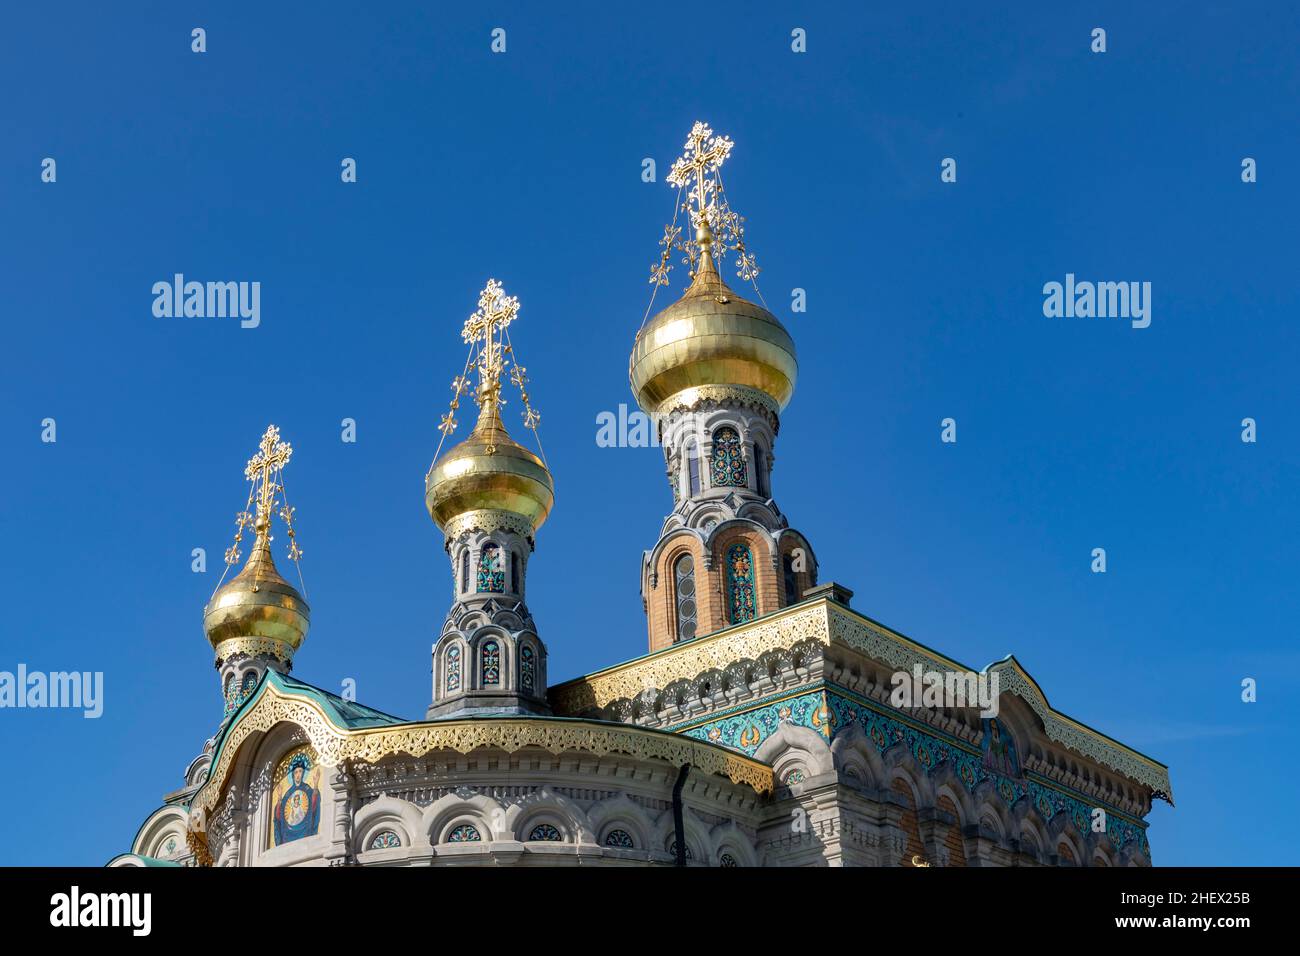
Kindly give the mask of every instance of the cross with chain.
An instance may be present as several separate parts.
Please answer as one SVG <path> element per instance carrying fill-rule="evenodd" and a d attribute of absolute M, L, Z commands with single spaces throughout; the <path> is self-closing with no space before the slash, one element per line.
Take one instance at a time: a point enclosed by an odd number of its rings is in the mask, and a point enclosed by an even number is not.
<path fill-rule="evenodd" d="M 246 479 L 254 483 L 259 492 L 258 509 L 259 524 L 263 519 L 269 524 L 270 512 L 274 501 L 277 485 L 272 479 L 273 474 L 281 470 L 289 461 L 292 454 L 292 449 L 289 443 L 280 441 L 278 426 L 270 425 L 261 439 L 259 450 L 247 463 L 245 473 Z"/>
<path fill-rule="evenodd" d="M 465 343 L 483 342 L 478 363 L 480 374 L 479 390 L 482 394 L 496 388 L 504 365 L 502 333 L 515 318 L 519 309 L 518 297 L 506 296 L 502 287 L 495 279 L 490 279 L 478 299 L 479 308 L 465 321 L 462 333 Z"/>
<path fill-rule="evenodd" d="M 690 192 L 696 197 L 698 217 L 705 220 L 708 195 L 715 187 L 714 180 L 708 177 L 709 172 L 715 174 L 728 157 L 734 144 L 730 138 L 725 136 L 715 136 L 712 129 L 702 122 L 696 121 L 684 145 L 685 153 L 675 161 L 667 178 L 667 183 L 683 188 L 694 182 L 694 187 Z"/>

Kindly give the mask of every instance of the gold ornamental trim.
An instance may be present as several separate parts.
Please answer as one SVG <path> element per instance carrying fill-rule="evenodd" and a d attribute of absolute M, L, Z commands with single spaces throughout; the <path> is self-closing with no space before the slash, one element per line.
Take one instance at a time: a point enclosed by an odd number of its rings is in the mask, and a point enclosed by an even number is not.
<path fill-rule="evenodd" d="M 678 679 L 690 680 L 709 670 L 721 670 L 741 660 L 756 659 L 763 653 L 808 641 L 829 644 L 830 638 L 827 605 L 825 601 L 780 611 L 751 623 L 735 626 L 606 670 L 555 686 L 548 695 L 554 709 L 564 714 L 580 714 L 593 707 L 602 708 L 617 700 L 632 699 L 644 692 L 661 689 Z"/>
<path fill-rule="evenodd" d="M 758 389 L 740 385 L 704 385 L 684 389 L 672 395 L 661 403 L 656 410 L 659 416 L 668 416 L 675 412 L 695 412 L 706 405 L 713 404 L 722 406 L 733 405 L 748 406 L 767 413 L 779 421 L 780 405 L 770 395 Z"/>
<path fill-rule="evenodd" d="M 224 640 L 215 647 L 215 660 L 218 665 L 233 656 L 243 654 L 251 657 L 260 656 L 272 656 L 286 663 L 291 663 L 293 656 L 293 648 L 287 643 L 270 638 L 260 637 L 247 637 Z"/>
<path fill-rule="evenodd" d="M 722 670 L 737 662 L 809 642 L 845 647 L 906 672 L 919 662 L 926 669 L 967 671 L 971 669 L 840 605 L 824 599 L 786 609 L 749 623 L 735 626 L 551 688 L 549 699 L 556 713 L 580 714 L 649 692 L 657 692 L 677 680 L 695 680 L 709 670 Z M 1151 789 L 1154 795 L 1173 800 L 1167 767 L 1052 708 L 1043 692 L 1013 656 L 986 668 L 999 673 L 1000 688 L 1022 699 L 1040 717 L 1047 737 Z"/>
<path fill-rule="evenodd" d="M 532 522 L 522 515 L 512 512 L 490 509 L 478 509 L 461 514 L 449 520 L 443 529 L 448 548 L 463 533 L 476 531 L 486 534 L 502 531 L 511 532 L 531 541 L 535 531 Z"/>
<path fill-rule="evenodd" d="M 334 767 L 347 762 L 373 763 L 396 753 L 418 758 L 444 750 L 466 755 L 480 748 L 497 748 L 511 753 L 526 747 L 539 747 L 555 755 L 577 750 L 596 755 L 623 754 L 636 759 L 662 759 L 676 766 L 688 763 L 705 774 L 718 774 L 739 785 L 747 785 L 760 794 L 769 794 L 776 788 L 772 767 L 721 747 L 674 734 L 621 725 L 610 726 L 591 721 L 530 718 L 422 722 L 352 730 L 336 726 L 317 702 L 305 695 L 284 691 L 273 681 L 267 681 L 251 708 L 244 712 L 226 734 L 217 763 L 191 803 L 203 820 L 217 806 L 235 758 L 245 741 L 286 721 L 303 729 L 322 765 Z"/>

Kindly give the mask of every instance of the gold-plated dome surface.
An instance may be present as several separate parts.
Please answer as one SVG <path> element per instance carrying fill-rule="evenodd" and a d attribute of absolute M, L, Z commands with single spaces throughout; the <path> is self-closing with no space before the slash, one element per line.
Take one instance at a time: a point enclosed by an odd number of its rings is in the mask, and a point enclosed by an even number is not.
<path fill-rule="evenodd" d="M 300 593 L 279 574 L 272 559 L 266 534 L 258 534 L 248 561 L 242 570 L 215 593 L 204 609 L 204 627 L 210 642 L 215 649 L 226 640 L 260 638 L 279 642 L 295 652 L 302 644 L 309 626 L 310 608 Z"/>
<path fill-rule="evenodd" d="M 723 282 L 706 250 L 692 284 L 678 301 L 661 311 L 646 324 L 636 338 L 629 365 L 629 379 L 639 405 L 647 412 L 658 412 L 669 399 L 683 390 L 705 386 L 737 386 L 762 391 L 783 410 L 792 396 L 797 375 L 797 361 L 793 339 L 775 316 L 763 307 L 739 297 Z"/>
<path fill-rule="evenodd" d="M 535 531 L 546 519 L 554 503 L 554 489 L 551 474 L 541 459 L 509 436 L 501 421 L 494 392 L 484 407 L 477 424 L 466 440 L 455 446 L 438 460 L 426 478 L 426 506 L 435 523 L 443 530 L 454 518 L 472 511 L 503 511 L 522 516 Z"/>

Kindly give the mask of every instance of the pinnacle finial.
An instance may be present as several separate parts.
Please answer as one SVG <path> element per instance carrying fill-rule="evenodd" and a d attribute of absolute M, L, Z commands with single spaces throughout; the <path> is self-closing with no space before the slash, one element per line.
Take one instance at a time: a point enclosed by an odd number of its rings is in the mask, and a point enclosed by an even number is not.
<path fill-rule="evenodd" d="M 245 477 L 250 483 L 249 498 L 244 510 L 236 515 L 236 533 L 233 545 L 226 551 L 225 562 L 228 567 L 239 562 L 241 555 L 239 548 L 245 528 L 252 526 L 256 536 L 253 546 L 254 553 L 261 550 L 269 551 L 270 533 L 273 515 L 279 503 L 278 515 L 285 524 L 290 541 L 288 556 L 296 565 L 303 554 L 296 541 L 296 531 L 293 525 L 295 509 L 289 506 L 284 497 L 283 470 L 292 457 L 292 445 L 281 440 L 278 427 L 271 424 L 260 440 L 258 450 L 246 464 Z"/>
<path fill-rule="evenodd" d="M 679 190 L 680 202 L 677 211 L 687 213 L 694 238 L 684 234 L 675 222 L 665 226 L 660 261 L 651 267 L 650 285 L 668 285 L 669 261 L 673 248 L 683 252 L 693 275 L 713 270 L 713 256 L 724 257 L 730 250 L 737 253 L 736 267 L 738 277 L 753 282 L 759 271 L 754 256 L 747 251 L 744 240 L 744 219 L 730 209 L 719 171 L 730 155 L 735 143 L 728 137 L 715 134 L 712 128 L 702 121 L 696 121 L 684 144 L 684 152 L 674 162 L 666 181 Z"/>
<path fill-rule="evenodd" d="M 503 378 L 508 370 L 511 382 L 519 389 L 524 408 L 524 426 L 535 433 L 541 415 L 532 407 L 526 387 L 526 369 L 518 364 L 509 339 L 508 328 L 517 317 L 520 306 L 518 297 L 506 295 L 503 286 L 491 277 L 479 296 L 477 310 L 464 322 L 461 338 L 471 347 L 464 371 L 452 381 L 453 396 L 449 410 L 442 418 L 438 427 L 445 439 L 458 427 L 455 415 L 462 396 L 472 388 L 468 375 L 471 365 L 476 369 L 478 379 L 475 398 L 480 407 L 478 428 L 486 427 L 486 423 L 499 422 L 499 408 L 504 402 L 501 398 Z"/>

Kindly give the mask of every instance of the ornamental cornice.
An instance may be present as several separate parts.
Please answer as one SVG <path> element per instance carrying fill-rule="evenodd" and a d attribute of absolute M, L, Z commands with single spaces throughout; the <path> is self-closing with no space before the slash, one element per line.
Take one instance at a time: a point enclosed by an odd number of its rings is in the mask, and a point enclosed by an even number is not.
<path fill-rule="evenodd" d="M 447 548 L 463 534 L 478 532 L 489 534 L 499 531 L 505 531 L 521 536 L 532 545 L 535 529 L 525 517 L 512 512 L 493 509 L 481 509 L 463 513 L 449 520 L 443 529 Z"/>
<path fill-rule="evenodd" d="M 215 648 L 215 662 L 218 666 L 231 657 L 241 655 L 252 657 L 273 657 L 286 663 L 291 663 L 293 656 L 293 648 L 285 642 L 266 637 L 241 637 L 221 641 Z"/>
<path fill-rule="evenodd" d="M 732 627 L 551 688 L 550 699 L 556 714 L 579 714 L 604 709 L 612 703 L 663 690 L 675 681 L 690 681 L 744 659 L 756 660 L 764 653 L 787 650 L 806 642 L 845 647 L 899 670 L 910 671 L 916 663 L 926 669 L 967 671 L 966 667 L 885 628 L 836 603 L 824 600 L 779 611 L 750 623 Z M 1151 789 L 1154 796 L 1172 800 L 1167 768 L 1052 709 L 1045 696 L 1013 657 L 987 668 L 998 673 L 1001 690 L 1021 698 L 1041 720 L 1048 738 Z"/>
<path fill-rule="evenodd" d="M 761 794 L 773 792 L 775 781 L 770 766 L 720 747 L 673 734 L 621 725 L 608 726 L 591 721 L 530 718 L 420 722 L 351 730 L 337 726 L 312 698 L 281 690 L 274 682 L 266 682 L 250 708 L 228 730 L 209 779 L 192 799 L 196 819 L 205 819 L 217 806 L 228 775 L 243 742 L 285 721 L 300 727 L 324 766 L 333 767 L 357 763 L 372 764 L 390 755 L 403 754 L 417 758 L 445 750 L 464 755 L 480 748 L 497 748 L 510 753 L 526 747 L 539 747 L 555 755 L 579 750 L 599 756 L 623 754 L 636 759 L 662 759 L 676 766 L 688 763 L 704 774 L 720 774 L 736 784 L 745 784 Z"/>
<path fill-rule="evenodd" d="M 1150 788 L 1154 796 L 1173 801 L 1167 768 L 1054 710 L 1040 689 L 1014 658 L 1008 658 L 986 669 L 990 673 L 998 672 L 1000 689 L 1021 698 L 1041 720 L 1048 738 L 1090 759 Z M 831 608 L 831 631 L 833 641 L 858 650 L 875 659 L 905 671 L 920 663 L 924 668 L 968 670 L 961 665 L 856 616 Z"/>
<path fill-rule="evenodd" d="M 780 407 L 772 397 L 757 389 L 738 385 L 715 385 L 711 384 L 689 388 L 674 394 L 660 404 L 655 414 L 662 418 L 677 414 L 691 413 L 703 410 L 733 406 L 745 407 L 764 415 L 775 433 L 779 431 L 779 421 Z"/>
<path fill-rule="evenodd" d="M 735 626 L 711 635 L 680 644 L 643 658 L 553 687 L 550 696 L 553 708 L 559 713 L 576 714 L 603 707 L 619 699 L 631 699 L 648 691 L 660 690 L 676 680 L 690 680 L 707 671 L 723 669 L 739 660 L 756 659 L 766 651 L 786 648 L 803 641 L 829 643 L 826 603 L 820 602 L 782 611 L 748 624 Z"/>

